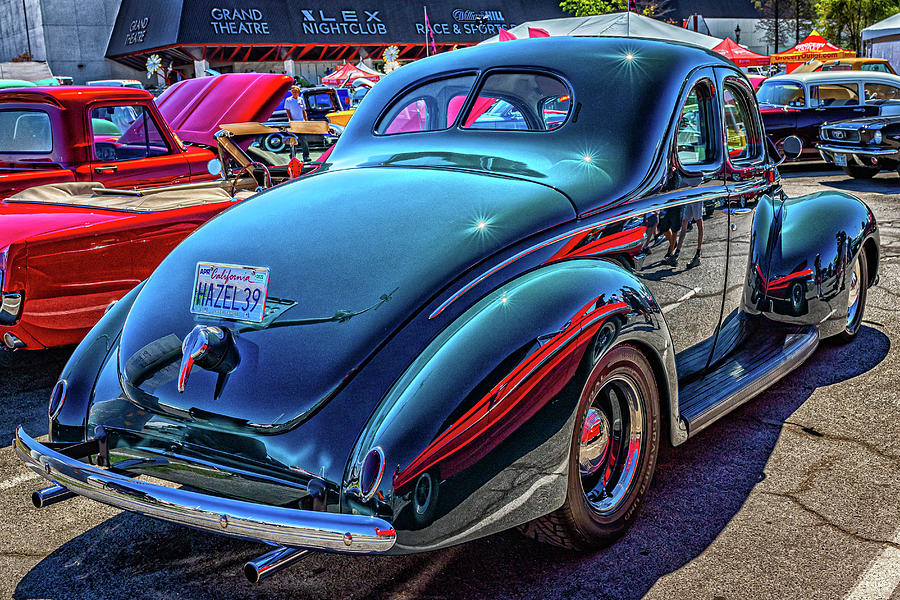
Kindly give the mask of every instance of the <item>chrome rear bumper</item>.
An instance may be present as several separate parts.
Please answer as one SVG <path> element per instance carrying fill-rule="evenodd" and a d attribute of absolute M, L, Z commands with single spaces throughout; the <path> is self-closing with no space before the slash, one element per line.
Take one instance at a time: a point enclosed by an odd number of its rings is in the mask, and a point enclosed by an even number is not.
<path fill-rule="evenodd" d="M 70 458 L 34 440 L 19 426 L 12 443 L 20 459 L 30 468 L 47 479 L 77 494 L 121 509 L 219 534 L 291 547 L 357 554 L 369 554 L 387 552 L 395 544 L 396 534 L 391 524 L 381 518 L 278 507 L 219 497 L 181 489 L 176 489 L 140 480 Z"/>

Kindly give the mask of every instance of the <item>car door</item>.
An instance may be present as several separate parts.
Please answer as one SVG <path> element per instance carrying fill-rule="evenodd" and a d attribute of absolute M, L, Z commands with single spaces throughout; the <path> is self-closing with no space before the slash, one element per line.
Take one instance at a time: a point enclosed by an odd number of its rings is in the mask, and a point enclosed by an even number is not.
<path fill-rule="evenodd" d="M 860 82 L 847 80 L 845 81 L 833 81 L 813 82 L 809 83 L 808 107 L 798 119 L 797 132 L 805 144 L 814 142 L 818 140 L 818 128 L 822 123 L 847 120 L 862 117 L 871 112 L 860 100 Z"/>
<path fill-rule="evenodd" d="M 662 311 L 672 337 L 679 379 L 684 380 L 701 374 L 708 365 L 721 316 L 727 253 L 727 216 L 720 210 L 727 193 L 724 181 L 723 147 L 719 134 L 719 113 L 713 69 L 703 69 L 687 82 L 677 118 L 674 145 L 670 152 L 669 179 L 653 200 L 662 209 L 644 217 L 651 236 L 659 238 L 650 255 L 643 258 L 637 273 L 651 291 Z M 676 258 L 665 257 L 671 238 L 680 252 Z"/>
<path fill-rule="evenodd" d="M 776 213 L 780 199 L 775 197 L 774 170 L 768 159 L 760 115 L 752 89 L 740 74 L 729 69 L 717 68 L 718 93 L 721 107 L 721 138 L 726 147 L 725 160 L 725 179 L 729 200 L 723 211 L 728 227 L 726 281 L 721 324 L 711 360 L 712 364 L 724 358 L 738 346 L 748 333 L 746 315 L 741 310 L 746 281 L 756 275 L 750 264 L 751 250 L 754 234 L 764 234 L 769 228 L 762 226 L 754 233 L 754 219 L 770 221 Z"/>
<path fill-rule="evenodd" d="M 87 125 L 91 145 L 92 159 L 89 173 L 81 174 L 81 178 L 101 182 L 107 187 L 120 188 L 145 187 L 186 183 L 190 181 L 189 166 L 180 149 L 176 147 L 163 135 L 164 131 L 149 108 L 140 104 L 104 104 L 90 106 Z"/>

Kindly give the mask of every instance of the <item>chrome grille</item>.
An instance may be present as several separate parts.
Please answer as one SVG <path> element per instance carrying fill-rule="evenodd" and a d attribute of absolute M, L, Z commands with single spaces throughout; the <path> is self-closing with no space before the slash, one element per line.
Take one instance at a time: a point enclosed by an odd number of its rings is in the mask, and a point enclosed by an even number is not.
<path fill-rule="evenodd" d="M 859 130 L 855 129 L 833 128 L 823 128 L 823 134 L 826 139 L 842 142 L 856 142 L 860 141 Z"/>

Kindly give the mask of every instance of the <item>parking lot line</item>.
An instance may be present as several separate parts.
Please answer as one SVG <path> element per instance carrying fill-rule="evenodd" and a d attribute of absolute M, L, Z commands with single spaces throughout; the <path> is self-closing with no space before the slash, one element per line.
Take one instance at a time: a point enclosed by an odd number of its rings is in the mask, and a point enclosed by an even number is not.
<path fill-rule="evenodd" d="M 900 549 L 893 545 L 885 548 L 870 564 L 868 568 L 858 580 L 855 586 L 845 598 L 845 600 L 888 600 L 900 583 Z M 895 544 L 900 544 L 900 530 L 898 530 L 891 541 Z"/>
<path fill-rule="evenodd" d="M 20 484 L 41 477 L 36 473 L 30 471 L 7 480 L 0 482 L 0 491 L 4 491 Z"/>

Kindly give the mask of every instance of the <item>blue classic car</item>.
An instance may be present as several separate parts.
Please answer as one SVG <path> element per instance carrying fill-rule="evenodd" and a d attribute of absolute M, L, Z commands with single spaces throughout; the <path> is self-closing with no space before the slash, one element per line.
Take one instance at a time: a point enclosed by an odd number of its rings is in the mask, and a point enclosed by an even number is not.
<path fill-rule="evenodd" d="M 879 237 L 873 213 L 854 196 L 831 191 L 793 199 L 782 194 L 776 149 L 765 138 L 757 102 L 745 76 L 718 54 L 687 45 L 621 38 L 546 38 L 487 45 L 440 55 L 403 67 L 370 91 L 319 173 L 270 189 L 212 219 L 181 243 L 146 281 L 115 305 L 77 348 L 54 389 L 49 407 L 50 443 L 40 443 L 19 427 L 14 443 L 21 460 L 53 484 L 32 496 L 37 507 L 78 495 L 152 517 L 279 546 L 244 568 L 254 582 L 314 550 L 350 553 L 411 553 L 449 546 L 514 527 L 551 544 L 585 550 L 611 543 L 633 522 L 652 478 L 660 445 L 682 443 L 801 364 L 827 336 L 849 343 L 860 329 L 868 288 L 878 279 Z M 145 474 L 184 486 L 176 489 L 137 478 Z M 508 108 L 515 119 L 494 118 Z"/>

